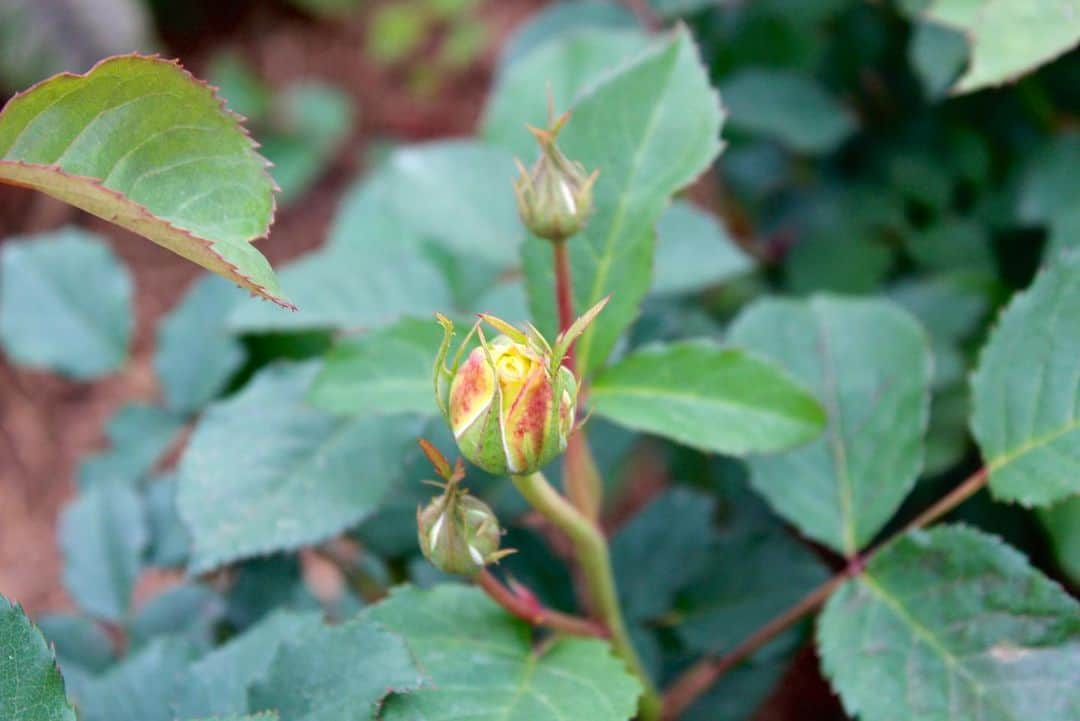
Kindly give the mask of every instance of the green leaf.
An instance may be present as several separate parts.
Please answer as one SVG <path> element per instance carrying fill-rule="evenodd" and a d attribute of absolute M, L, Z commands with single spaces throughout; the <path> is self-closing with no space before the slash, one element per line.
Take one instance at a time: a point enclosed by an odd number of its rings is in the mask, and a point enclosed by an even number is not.
<path fill-rule="evenodd" d="M 258 678 L 265 676 L 281 645 L 289 639 L 303 638 L 315 633 L 323 626 L 317 613 L 300 614 L 278 611 L 269 616 L 242 634 L 207 654 L 191 665 L 180 682 L 174 704 L 177 715 L 198 717 L 232 713 L 248 712 L 248 690 Z"/>
<path fill-rule="evenodd" d="M 1060 210 L 1050 219 L 1047 246 L 1044 256 L 1049 260 L 1072 249 L 1080 248 L 1080 203 L 1070 208 Z"/>
<path fill-rule="evenodd" d="M 101 625 L 86 617 L 66 614 L 45 615 L 38 619 L 38 624 L 43 634 L 54 647 L 58 662 L 67 676 L 70 667 L 76 667 L 92 673 L 98 673 L 104 670 L 116 660 L 115 650 L 111 640 Z"/>
<path fill-rule="evenodd" d="M 634 25 L 610 27 L 577 27 L 533 47 L 500 74 L 488 100 L 481 132 L 485 138 L 507 149 L 525 163 L 531 162 L 538 154 L 535 138 L 526 130 L 526 124 L 536 127 L 548 126 L 547 94 L 549 87 L 555 111 L 569 107 L 582 92 L 647 47 L 649 40 Z"/>
<path fill-rule="evenodd" d="M 390 697 L 380 718 L 384 721 L 443 717 L 450 709 L 457 718 L 488 718 L 527 719 L 531 721 L 562 721 L 566 719 L 588 719 L 592 721 L 625 721 L 635 714 L 640 686 L 602 640 L 560 636 L 534 651 L 529 627 L 500 609 L 478 589 L 447 584 L 425 591 L 409 588 L 397 588 L 388 599 L 364 612 L 365 616 L 407 639 L 408 646 L 431 680 L 431 685 L 406 695 Z"/>
<path fill-rule="evenodd" d="M 179 516 L 176 499 L 179 482 L 176 472 L 170 472 L 151 479 L 145 488 L 143 499 L 149 533 L 149 545 L 146 556 L 149 565 L 161 567 L 179 567 L 186 563 L 190 551 L 191 539 Z"/>
<path fill-rule="evenodd" d="M 190 721 L 278 721 L 279 717 L 277 711 L 267 711 L 251 715 L 241 714 L 232 714 L 224 716 L 217 716 L 200 719 L 194 719 Z"/>
<path fill-rule="evenodd" d="M 734 455 L 779 450 L 810 441 L 819 435 L 825 423 L 825 412 L 815 399 L 777 366 L 736 348 L 722 348 L 707 341 L 695 340 L 660 346 L 652 346 L 636 352 L 602 372 L 591 387 L 589 398 L 592 411 L 626 427 L 667 437 L 694 448 Z"/>
<path fill-rule="evenodd" d="M 249 693 L 249 703 L 252 709 L 275 709 L 287 719 L 295 721 L 362 721 L 373 720 L 387 694 L 408 692 L 420 686 L 422 678 L 402 637 L 365 620 L 358 619 L 335 627 L 321 626 L 309 630 L 303 635 L 283 642 L 278 648 L 265 676 L 254 684 Z"/>
<path fill-rule="evenodd" d="M 101 481 L 114 481 L 125 480 L 133 484 L 143 479 L 152 469 L 176 438 L 183 425 L 183 421 L 161 407 L 138 403 L 130 403 L 121 407 L 108 421 L 105 431 L 111 446 L 106 450 L 88 457 L 80 465 L 78 477 L 80 487 L 87 488 Z"/>
<path fill-rule="evenodd" d="M 423 239 L 388 209 L 377 176 L 357 183 L 343 199 L 330 231 L 326 246 L 289 264 L 281 272 L 282 285 L 303 309 L 303 313 L 283 314 L 263 303 L 247 300 L 235 307 L 229 316 L 228 325 L 232 330 L 248 332 L 345 328 L 349 329 L 368 328 L 391 323 L 404 315 L 429 316 L 438 310 L 444 311 L 452 305 L 450 288 L 443 273 L 427 252 Z"/>
<path fill-rule="evenodd" d="M 150 642 L 156 637 L 168 635 L 185 637 L 193 642 L 198 648 L 210 648 L 214 639 L 215 627 L 223 613 L 224 605 L 220 596 L 205 586 L 189 583 L 175 586 L 159 594 L 139 608 L 128 628 L 130 646 L 136 648 Z"/>
<path fill-rule="evenodd" d="M 15 363 L 52 369 L 78 379 L 93 379 L 117 370 L 125 361 L 134 326 L 131 277 L 99 236 L 74 228 L 65 229 L 32 237 L 6 239 L 0 254 L 0 344 Z"/>
<path fill-rule="evenodd" d="M 856 118 L 847 108 L 834 98 L 811 77 L 794 71 L 759 68 L 747 68 L 736 72 L 721 84 L 721 93 L 730 114 L 730 124 L 737 129 L 774 138 L 784 145 L 798 152 L 815 154 L 829 152 L 846 140 L 856 129 Z"/>
<path fill-rule="evenodd" d="M 657 245 L 654 274 L 651 292 L 658 295 L 687 294 L 697 292 L 746 273 L 754 267 L 754 262 L 738 245 L 716 217 L 682 201 L 676 201 L 661 217 L 657 225 Z"/>
<path fill-rule="evenodd" d="M 598 84 L 573 107 L 573 119 L 559 135 L 560 146 L 568 157 L 601 174 L 594 189 L 594 212 L 585 230 L 568 244 L 576 309 L 585 310 L 611 294 L 613 300 L 577 343 L 578 366 L 586 376 L 601 367 L 620 335 L 632 323 L 649 288 L 656 224 L 672 194 L 689 183 L 710 165 L 720 148 L 718 136 L 723 115 L 688 32 L 678 28 L 661 43 Z M 553 255 L 549 243 L 531 238 L 524 245 L 524 261 L 531 309 L 540 328 L 550 333 L 557 327 L 553 288 Z"/>
<path fill-rule="evenodd" d="M 151 52 L 155 47 L 150 14 L 146 6 L 138 0 L 62 0 L 46 5 L 38 0 L 7 0 L 0 4 L 0 87 L 6 90 L 16 90 L 63 71 L 81 71 L 103 57 L 134 51 Z"/>
<path fill-rule="evenodd" d="M 144 514 L 138 494 L 127 480 L 102 481 L 82 490 L 77 498 L 64 510 L 60 521 L 59 542 L 65 558 L 63 577 L 66 588 L 80 607 L 94 616 L 114 621 L 123 620 L 130 608 L 132 591 L 141 566 L 142 555 L 147 542 Z"/>
<path fill-rule="evenodd" d="M 1075 182 L 1074 170 L 1080 162 L 1080 132 L 1072 131 L 1056 135 L 1031 154 L 1021 175 L 1019 182 L 1016 211 L 1021 221 L 1028 224 L 1041 224 L 1050 222 L 1064 213 L 1074 209 L 1080 201 L 1080 190 Z"/>
<path fill-rule="evenodd" d="M 681 596 L 676 615 L 676 632 L 687 647 L 703 653 L 717 653 L 732 648 L 751 633 L 788 608 L 827 578 L 827 571 L 811 550 L 791 536 L 791 534 L 770 516 L 744 528 L 734 528 L 711 542 L 707 552 L 708 561 L 690 580 Z"/>
<path fill-rule="evenodd" d="M 907 0 L 908 11 L 963 32 L 971 43 L 971 60 L 966 71 L 953 89 L 953 93 L 964 93 L 1013 81 L 1073 48 L 1080 39 L 1080 23 L 1076 22 L 1077 3 L 1073 0 Z"/>
<path fill-rule="evenodd" d="M 241 299 L 240 292 L 219 278 L 208 274 L 192 285 L 181 301 L 161 321 L 157 331 L 157 344 L 153 360 L 166 407 L 178 413 L 194 413 L 216 396 L 244 361 L 244 352 L 241 343 L 227 334 L 224 321 L 226 312 Z"/>
<path fill-rule="evenodd" d="M 1080 251 L 1058 257 L 1036 279 L 1029 289 L 1015 296 L 1003 313 L 983 350 L 971 384 L 973 400 L 972 430 L 990 470 L 990 488 L 997 499 L 1019 502 L 1026 506 L 1050 504 L 1080 491 L 1080 389 L 1075 382 L 1080 371 L 1080 335 L 1076 331 L 1076 320 L 1080 315 Z"/>
<path fill-rule="evenodd" d="M 931 22 L 918 22 L 914 24 L 908 47 L 909 61 L 921 82 L 926 96 L 932 99 L 938 99 L 946 95 L 949 89 L 961 74 L 968 59 L 968 45 L 964 34 L 954 29 Z"/>
<path fill-rule="evenodd" d="M 884 301 L 817 296 L 805 301 L 766 299 L 751 306 L 736 319 L 728 340 L 775 360 L 818 394 L 828 414 L 827 433 L 812 444 L 786 453 L 749 459 L 752 484 L 780 514 L 812 538 L 850 557 L 866 545 L 889 519 L 915 483 L 923 462 L 923 439 L 928 421 L 931 360 L 925 333 L 907 313 Z"/>
<path fill-rule="evenodd" d="M 587 0 L 582 2 L 550 4 L 531 16 L 515 30 L 505 43 L 500 56 L 497 70 L 500 75 L 541 46 L 582 29 L 635 29 L 640 25 L 632 12 L 624 6 L 604 0 Z"/>
<path fill-rule="evenodd" d="M 1074 586 L 1080 585 L 1080 496 L 1073 496 L 1049 508 L 1039 509 L 1038 515 L 1050 540 L 1050 545 L 1059 568 Z"/>
<path fill-rule="evenodd" d="M 308 396 L 313 406 L 329 411 L 357 416 L 388 415 L 399 413 L 436 414 L 431 377 L 435 353 L 442 339 L 442 330 L 434 320 L 404 319 L 395 324 L 340 343 L 327 355 L 324 367 L 316 378 Z"/>
<path fill-rule="evenodd" d="M 917 531 L 896 540 L 874 556 L 863 573 L 843 585 L 831 597 L 819 621 L 818 644 L 824 669 L 851 715 L 869 721 L 978 718 L 987 721 L 1067 721 L 1080 715 L 1080 698 L 1075 671 L 1080 660 L 1080 606 L 1058 586 L 1030 567 L 1024 557 L 998 539 L 966 527 L 942 527 L 927 531 Z"/>
<path fill-rule="evenodd" d="M 513 189 L 513 182 L 516 172 L 512 157 L 502 149 L 474 141 L 443 141 L 404 147 L 395 151 L 380 174 L 386 208 L 419 236 L 432 239 L 456 256 L 488 261 L 501 268 L 514 264 L 524 233 L 518 214 Z"/>
<path fill-rule="evenodd" d="M 338 88 L 316 82 L 307 82 L 289 86 L 275 100 L 275 108 L 271 128 L 264 139 L 263 152 L 272 166 L 271 174 L 281 189 L 280 196 L 282 202 L 289 203 L 306 191 L 325 169 L 345 142 L 354 123 L 353 110 L 348 97 Z"/>
<path fill-rule="evenodd" d="M 195 542 L 188 572 L 200 573 L 235 560 L 321 541 L 356 523 L 373 512 L 401 472 L 400 459 L 405 448 L 412 445 L 421 425 L 413 418 L 342 419 L 307 406 L 303 399 L 320 366 L 316 361 L 303 364 L 270 366 L 259 373 L 241 393 L 208 408 L 195 430 L 180 464 L 179 511 Z"/>
<path fill-rule="evenodd" d="M 53 653 L 40 631 L 34 627 L 21 608 L 0 595 L 0 718 L 22 721 L 75 721 L 75 713 L 65 695 L 64 682 L 57 668 Z"/>
<path fill-rule="evenodd" d="M 893 261 L 892 254 L 888 248 L 852 225 L 840 223 L 841 233 L 834 229 L 813 232 L 795 245 L 785 259 L 784 269 L 789 289 L 792 293 L 805 294 L 822 291 L 850 294 L 864 294 L 872 292 L 888 273 Z"/>
<path fill-rule="evenodd" d="M 212 91 L 173 62 L 131 55 L 105 59 L 84 75 L 58 75 L 13 98 L 0 112 L 0 181 L 36 189 L 131 230 L 285 307 L 293 307 L 280 296 L 271 267 L 251 243 L 267 233 L 273 214 L 273 186 L 262 159 L 235 116 L 227 113 Z"/>
<path fill-rule="evenodd" d="M 645 620 L 657 617 L 670 609 L 676 592 L 697 575 L 708 554 L 710 544 L 715 535 L 711 520 L 715 510 L 712 498 L 686 489 L 673 489 L 654 500 L 625 524 L 611 540 L 611 559 L 618 583 L 621 606 L 630 621 Z M 678 519 L 678 524 L 672 524 L 672 519 Z"/>
<path fill-rule="evenodd" d="M 198 649 L 187 639 L 161 636 L 100 676 L 93 678 L 80 689 L 79 695 L 72 697 L 79 709 L 79 721 L 174 721 L 170 705 L 178 680 L 198 654 Z"/>

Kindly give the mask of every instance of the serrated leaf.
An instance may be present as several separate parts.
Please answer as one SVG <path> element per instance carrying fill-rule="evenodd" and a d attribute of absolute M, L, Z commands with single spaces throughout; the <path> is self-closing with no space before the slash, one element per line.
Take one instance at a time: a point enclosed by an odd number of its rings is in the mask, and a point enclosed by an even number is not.
<path fill-rule="evenodd" d="M 412 588 L 397 588 L 388 599 L 364 612 L 364 616 L 403 636 L 430 679 L 430 685 L 411 693 L 389 698 L 380 719 L 390 721 L 443 716 L 451 709 L 460 718 L 507 718 L 552 721 L 587 718 L 591 721 L 625 721 L 635 714 L 640 686 L 602 640 L 558 637 L 538 651 L 531 648 L 529 627 L 500 609 L 478 589 L 447 584 L 425 591 Z"/>
<path fill-rule="evenodd" d="M 654 500 L 620 528 L 611 541 L 611 558 L 617 581 L 621 605 L 630 622 L 657 617 L 670 609 L 676 592 L 697 575 L 706 558 L 715 533 L 711 523 L 715 508 L 711 497 L 686 489 L 673 489 Z"/>
<path fill-rule="evenodd" d="M 16 721 L 75 721 L 75 714 L 65 694 L 64 682 L 57 667 L 52 651 L 39 630 L 34 627 L 21 608 L 0 595 L 0 718 Z"/>
<path fill-rule="evenodd" d="M 594 211 L 585 230 L 568 244 L 576 309 L 588 309 L 610 294 L 613 299 L 576 345 L 579 368 L 586 376 L 601 367 L 619 336 L 632 322 L 649 287 L 656 225 L 672 194 L 695 179 L 711 163 L 721 146 L 718 138 L 723 115 L 688 31 L 679 28 L 658 45 L 598 84 L 572 108 L 573 118 L 559 136 L 559 143 L 566 156 L 601 174 L 594 188 Z M 532 238 L 524 244 L 524 262 L 531 309 L 538 326 L 549 334 L 556 326 L 553 256 L 549 243 Z"/>
<path fill-rule="evenodd" d="M 307 406 L 303 399 L 320 366 L 316 361 L 302 364 L 278 364 L 262 370 L 242 392 L 207 409 L 196 428 L 180 464 L 179 511 L 194 540 L 189 572 L 200 573 L 227 562 L 323 540 L 370 515 L 401 472 L 400 459 L 405 448 L 413 444 L 421 426 L 417 420 L 408 418 L 342 419 Z"/>
<path fill-rule="evenodd" d="M 483 137 L 507 149 L 524 163 L 530 163 L 538 154 L 535 138 L 526 131 L 526 124 L 536 127 L 547 127 L 547 98 L 550 91 L 553 107 L 557 110 L 569 107 L 581 94 L 648 46 L 649 38 L 634 26 L 621 27 L 575 27 L 531 48 L 501 73 L 489 97 L 481 130 Z"/>
<path fill-rule="evenodd" d="M 864 573 L 842 585 L 829 600 L 819 621 L 818 642 L 824 668 L 849 713 L 867 721 L 976 718 L 985 721 L 1066 721 L 1080 715 L 1080 697 L 1075 670 L 1080 659 L 1080 606 L 1058 586 L 1032 568 L 1021 554 L 994 537 L 966 527 L 955 526 L 913 532 L 889 544 L 871 559 Z"/>
<path fill-rule="evenodd" d="M 1016 295 L 1001 316 L 981 354 L 977 371 L 972 377 L 972 430 L 990 472 L 990 487 L 996 498 L 1031 505 L 1046 505 L 1080 492 L 1080 389 L 1075 381 L 1080 370 L 1080 334 L 1076 330 L 1076 320 L 1080 315 L 1080 251 L 1059 256 L 1038 276 L 1029 289 Z"/>
<path fill-rule="evenodd" d="M 657 225 L 657 247 L 651 293 L 661 295 L 694 293 L 748 272 L 755 266 L 753 260 L 741 249 L 716 217 L 682 201 L 676 201 L 661 217 Z"/>
<path fill-rule="evenodd" d="M 911 489 L 923 464 L 923 441 L 929 413 L 931 358 L 925 333 L 907 313 L 884 301 L 817 296 L 805 301 L 767 299 L 750 306 L 734 322 L 728 340 L 774 360 L 817 393 L 828 414 L 826 434 L 808 445 L 783 454 L 750 458 L 751 483 L 781 515 L 811 537 L 850 557 L 860 549 L 883 527 Z"/>
<path fill-rule="evenodd" d="M 325 364 L 316 378 L 309 394 L 312 405 L 328 411 L 356 416 L 370 416 L 410 413 L 433 415 L 437 411 L 431 380 L 434 357 L 444 332 L 433 319 L 423 320 L 406 318 L 391 326 L 340 342 L 326 357 Z"/>
<path fill-rule="evenodd" d="M 317 613 L 299 614 L 279 610 L 242 634 L 204 656 L 190 666 L 179 684 L 174 705 L 178 717 L 198 717 L 232 713 L 240 714 L 248 711 L 248 690 L 257 679 L 265 675 L 282 644 L 288 639 L 303 638 L 317 631 L 323 625 Z"/>
<path fill-rule="evenodd" d="M 254 332 L 343 328 L 348 329 L 370 328 L 391 323 L 405 315 L 428 317 L 437 310 L 446 311 L 452 304 L 451 288 L 438 265 L 427 253 L 423 240 L 398 217 L 388 210 L 378 176 L 357 183 L 347 192 L 338 209 L 325 247 L 302 257 L 284 267 L 281 272 L 282 285 L 303 309 L 302 313 L 284 314 L 253 300 L 242 301 L 229 315 L 228 325 L 233 331 Z"/>
<path fill-rule="evenodd" d="M 793 71 L 758 68 L 748 68 L 736 72 L 721 84 L 720 89 L 729 112 L 731 125 L 738 129 L 772 138 L 798 152 L 809 153 L 826 153 L 836 148 L 856 130 L 855 117 L 847 108 L 834 98 L 810 76 Z"/>
<path fill-rule="evenodd" d="M 248 693 L 251 709 L 275 709 L 286 718 L 295 721 L 372 721 L 387 694 L 409 692 L 419 687 L 423 679 L 402 637 L 365 620 L 357 619 L 335 627 L 321 626 L 311 629 L 302 637 L 284 641 L 278 648 L 264 678 L 256 682 Z"/>
<path fill-rule="evenodd" d="M 178 413 L 194 413 L 216 396 L 244 361 L 243 346 L 226 332 L 225 315 L 243 297 L 236 289 L 215 276 L 207 275 L 194 283 L 181 300 L 160 322 L 157 332 L 157 343 L 153 361 L 166 407 Z"/>
<path fill-rule="evenodd" d="M 147 542 L 144 514 L 138 494 L 128 481 L 102 481 L 81 491 L 79 495 L 63 512 L 60 520 L 59 543 L 65 559 L 63 578 L 65 586 L 78 605 L 91 615 L 114 621 L 122 621 L 130 609 L 132 591 L 141 566 L 142 555 Z"/>
<path fill-rule="evenodd" d="M 825 412 L 816 400 L 777 365 L 735 348 L 723 348 L 702 339 L 648 347 L 634 353 L 602 372 L 591 387 L 589 401 L 593 412 L 632 429 L 657 434 L 698 449 L 735 455 L 779 450 L 810 441 L 824 429 Z"/>
<path fill-rule="evenodd" d="M 971 60 L 966 71 L 954 88 L 953 93 L 964 93 L 1013 81 L 1074 47 L 1080 39 L 1080 23 L 1076 21 L 1080 8 L 1076 0 L 908 0 L 909 12 L 918 12 L 925 18 L 960 30 L 968 37 L 971 47 Z"/>
<path fill-rule="evenodd" d="M 73 698 L 79 709 L 79 721 L 173 721 L 174 717 L 170 707 L 176 685 L 189 665 L 198 656 L 198 649 L 186 638 L 160 637 L 126 658 L 103 674 L 88 681 Z"/>
<path fill-rule="evenodd" d="M 132 286 L 130 275 L 99 236 L 74 228 L 66 228 L 55 232 L 6 240 L 0 253 L 0 343 L 14 363 L 52 369 L 78 379 L 92 379 L 117 370 L 124 362 L 133 331 Z"/>
<path fill-rule="evenodd" d="M 212 91 L 172 61 L 133 55 L 104 59 L 84 75 L 60 74 L 13 98 L 0 112 L 0 181 L 36 189 L 131 230 L 285 307 L 293 307 L 280 294 L 270 265 L 251 243 L 267 233 L 273 214 L 273 187 L 262 159 L 235 116 L 227 113 Z"/>
<path fill-rule="evenodd" d="M 604 0 L 590 0 L 585 2 L 559 3 L 546 6 L 531 16 L 514 31 L 504 44 L 499 59 L 497 71 L 500 75 L 537 48 L 583 28 L 592 29 L 635 29 L 640 25 L 633 13 L 624 6 Z"/>

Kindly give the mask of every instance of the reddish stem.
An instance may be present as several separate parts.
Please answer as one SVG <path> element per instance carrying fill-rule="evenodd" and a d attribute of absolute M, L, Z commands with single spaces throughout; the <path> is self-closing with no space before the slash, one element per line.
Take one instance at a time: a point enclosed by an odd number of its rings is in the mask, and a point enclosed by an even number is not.
<path fill-rule="evenodd" d="M 877 551 L 895 538 L 912 530 L 924 527 L 939 519 L 985 486 L 989 478 L 989 471 L 984 466 L 916 518 L 901 531 L 862 556 L 855 556 L 844 570 L 813 590 L 798 602 L 760 628 L 744 641 L 722 656 L 708 656 L 683 673 L 664 694 L 663 721 L 674 721 L 701 695 L 722 676 L 802 618 L 820 607 L 842 582 L 863 572 L 868 561 Z"/>
<path fill-rule="evenodd" d="M 571 325 L 575 319 L 571 272 L 570 268 L 566 241 L 557 241 L 553 243 L 554 251 L 556 291 L 560 333 L 566 331 Z M 568 351 L 564 363 L 572 372 L 575 368 L 575 355 L 573 345 Z"/>
<path fill-rule="evenodd" d="M 513 615 L 524 620 L 532 625 L 544 627 L 572 635 L 595 637 L 605 637 L 609 635 L 606 627 L 597 622 L 567 614 L 544 607 L 530 590 L 519 587 L 517 594 L 507 588 L 485 568 L 476 577 L 477 584 L 495 601 Z"/>

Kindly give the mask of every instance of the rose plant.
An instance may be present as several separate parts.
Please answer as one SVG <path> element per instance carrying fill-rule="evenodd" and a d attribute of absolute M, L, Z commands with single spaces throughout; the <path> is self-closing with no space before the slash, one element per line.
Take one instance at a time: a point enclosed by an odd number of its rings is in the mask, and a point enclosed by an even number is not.
<path fill-rule="evenodd" d="M 0 721 L 338 721 L 428 719 L 648 721 L 751 719 L 789 671 L 823 675 L 849 716 L 865 719 L 1080 719 L 1080 608 L 1075 599 L 1080 483 L 1080 271 L 1073 172 L 1080 145 L 1056 99 L 1070 75 L 1053 61 L 1079 34 L 1035 10 L 1023 16 L 1045 32 L 1035 44 L 990 2 L 976 20 L 938 5 L 918 10 L 859 3 L 676 3 L 562 4 L 541 12 L 506 46 L 477 138 L 396 146 L 346 193 L 324 247 L 274 271 L 253 244 L 271 227 L 275 184 L 253 141 L 215 92 L 175 63 L 139 54 L 105 59 L 83 75 L 59 74 L 13 97 L 0 113 L 0 181 L 45 192 L 144 237 L 216 273 L 199 279 L 158 327 L 154 359 L 161 400 L 125 406 L 107 424 L 109 447 L 85 460 L 59 529 L 66 587 L 79 611 L 29 619 L 19 606 L 0 597 Z M 122 367 L 132 333 L 132 281 L 105 242 L 75 227 L 5 242 L 0 252 L 0 342 L 11 361 L 88 381 Z M 149 568 L 180 570 L 181 581 L 143 604 L 133 602 L 136 581 Z M 901 25 L 912 49 L 900 64 L 880 47 Z M 969 131 L 993 106 L 1016 125 Z M 975 92 L 1045 65 L 1015 88 Z"/>

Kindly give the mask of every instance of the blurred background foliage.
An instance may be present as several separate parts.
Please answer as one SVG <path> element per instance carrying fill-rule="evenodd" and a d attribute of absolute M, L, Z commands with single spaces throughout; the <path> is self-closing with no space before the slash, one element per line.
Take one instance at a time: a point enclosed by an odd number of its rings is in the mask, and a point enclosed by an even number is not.
<path fill-rule="evenodd" d="M 104 416 L 107 446 L 65 470 L 83 490 L 59 526 L 67 594 L 90 615 L 125 624 L 133 648 L 159 633 L 180 634 L 197 646 L 246 627 L 278 605 L 321 607 L 340 619 L 365 602 L 365 590 L 406 578 L 427 586 L 439 575 L 417 555 L 412 513 L 431 494 L 416 481 L 429 474 L 413 452 L 405 469 L 379 477 L 391 493 L 350 532 L 369 553 L 349 557 L 348 586 L 327 593 L 316 559 L 284 553 L 234 564 L 228 584 L 187 579 L 134 610 L 132 592 L 146 568 L 182 569 L 192 551 L 177 514 L 175 460 L 187 427 L 214 398 L 240 399 L 277 383 L 279 398 L 311 394 L 317 424 L 369 396 L 318 372 L 323 355 L 363 370 L 376 340 L 389 335 L 403 368 L 427 363 L 427 330 L 395 324 L 403 315 L 491 310 L 513 321 L 528 318 L 517 246 L 524 242 L 509 187 L 512 153 L 528 161 L 534 152 L 521 121 L 543 122 L 546 83 L 560 107 L 649 42 L 642 19 L 687 23 L 727 112 L 721 159 L 660 220 L 654 283 L 643 312 L 618 352 L 661 339 L 720 335 L 739 308 L 766 293 L 884 295 L 914 313 L 928 331 L 935 361 L 925 470 L 893 529 L 979 466 L 968 428 L 968 376 L 998 309 L 1051 255 L 1080 244 L 1080 56 L 1071 49 L 1078 28 L 1054 29 L 1028 57 L 1033 71 L 1006 85 L 957 94 L 957 84 L 976 82 L 994 30 L 951 13 L 959 3 L 906 0 L 655 0 L 633 3 L 484 0 L 216 0 L 0 0 L 0 89 L 9 94 L 58 71 L 83 72 L 105 55 L 136 51 L 175 56 L 219 89 L 273 161 L 282 217 L 267 244 L 301 313 L 288 315 L 212 279 L 145 270 L 146 258 L 120 249 L 125 236 L 81 216 L 58 216 L 81 226 L 41 237 L 43 219 L 1 198 L 0 316 L 50 312 L 67 319 L 73 305 L 95 306 L 97 319 L 73 318 L 64 338 L 0 337 L 11 364 L 40 370 L 5 369 L 12 390 L 43 382 L 41 368 L 83 381 L 141 367 L 143 380 L 122 386 L 90 413 L 95 428 L 81 434 L 83 447 L 99 445 Z M 698 653 L 734 642 L 822 578 L 836 558 L 796 539 L 745 485 L 745 466 L 597 422 L 590 423 L 594 448 L 612 486 L 607 514 L 627 606 L 644 654 L 658 676 L 668 676 Z M 843 718 L 804 652 L 789 671 L 798 633 L 769 646 L 701 701 L 689 719 L 745 718 L 765 703 L 762 718 Z M 955 516 L 1003 536 L 1073 590 L 1080 582 L 1080 500 L 1035 513 L 991 502 L 983 492 Z M 108 695 L 89 679 L 115 662 L 113 647 L 85 617 L 65 612 L 41 620 L 75 694 Z M 557 608 L 573 604 L 566 568 L 527 518 L 512 524 L 507 544 L 522 549 L 504 565 Z M 477 473 L 469 482 L 509 520 L 524 507 L 511 488 Z M 18 285 L 29 267 L 55 280 L 53 297 Z M 29 487 L 35 476 L 13 459 L 0 470 Z M 308 361 L 272 378 L 259 371 L 282 359 Z M 25 410 L 13 393 L 4 402 L 4 422 Z M 664 579 L 648 589 L 634 587 L 632 578 Z M 786 692 L 769 694 L 784 672 Z M 114 568 L 103 588 L 99 567 Z M 671 534 L 673 516 L 686 533 Z M 441 438 L 437 422 L 424 435 Z"/>

